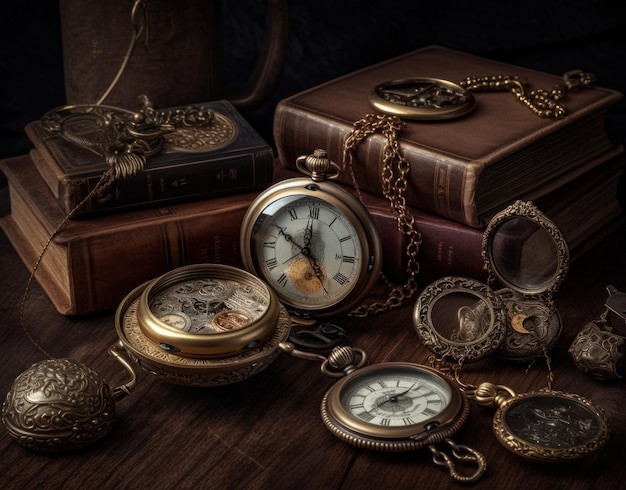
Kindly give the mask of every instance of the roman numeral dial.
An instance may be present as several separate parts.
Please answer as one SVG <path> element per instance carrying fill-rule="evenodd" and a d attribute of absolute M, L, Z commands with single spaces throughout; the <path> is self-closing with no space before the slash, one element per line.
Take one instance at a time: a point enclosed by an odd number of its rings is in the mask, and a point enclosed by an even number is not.
<path fill-rule="evenodd" d="M 333 174 L 316 166 L 316 170 L 308 174 L 311 178 L 295 178 L 278 182 L 258 195 L 250 206 L 243 219 L 240 243 L 244 267 L 269 285 L 277 294 L 281 302 L 294 314 L 320 319 L 347 313 L 353 309 L 362 306 L 378 279 L 382 264 L 382 251 L 377 229 L 366 207 L 345 188 L 329 181 Z M 315 157 L 319 162 L 321 153 Z"/>
<path fill-rule="evenodd" d="M 353 224 L 343 212 L 331 203 L 312 197 L 303 197 L 298 199 L 286 198 L 276 203 L 274 212 L 268 213 L 256 229 L 256 255 L 260 258 L 258 265 L 264 279 L 284 298 L 313 307 L 321 307 L 340 301 L 348 295 L 358 283 L 363 263 L 367 261 L 359 235 Z"/>

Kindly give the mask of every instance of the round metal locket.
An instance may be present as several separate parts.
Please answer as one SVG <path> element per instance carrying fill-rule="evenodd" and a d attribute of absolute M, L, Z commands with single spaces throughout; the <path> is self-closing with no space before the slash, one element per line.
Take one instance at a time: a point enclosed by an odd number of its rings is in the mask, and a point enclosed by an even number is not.
<path fill-rule="evenodd" d="M 124 350 L 131 359 L 147 371 L 166 381 L 178 384 L 196 386 L 216 386 L 241 381 L 265 369 L 280 352 L 278 345 L 288 338 L 291 324 L 289 316 L 272 291 L 261 281 L 247 272 L 229 266 L 210 264 L 202 264 L 182 267 L 138 287 L 125 298 L 118 308 L 115 319 L 119 350 Z"/>
<path fill-rule="evenodd" d="M 552 296 L 564 278 L 569 266 L 568 262 L 569 254 L 566 242 L 558 228 L 530 202 L 518 201 L 493 217 L 486 229 L 483 238 L 483 258 L 490 275 L 496 278 L 506 287 L 495 292 L 488 286 L 474 279 L 458 277 L 445 277 L 427 286 L 417 299 L 413 317 L 414 326 L 418 335 L 427 347 L 440 356 L 457 360 L 474 361 L 491 354 L 503 359 L 515 362 L 527 362 L 544 354 L 544 349 L 550 349 L 558 339 L 562 326 L 560 317 L 553 304 Z"/>
<path fill-rule="evenodd" d="M 373 107 L 386 114 L 397 116 L 404 119 L 421 120 L 448 120 L 464 116 L 473 110 L 475 106 L 475 98 L 471 93 L 456 83 L 441 79 L 433 78 L 407 78 L 384 82 L 378 85 L 369 93 L 369 100 Z"/>

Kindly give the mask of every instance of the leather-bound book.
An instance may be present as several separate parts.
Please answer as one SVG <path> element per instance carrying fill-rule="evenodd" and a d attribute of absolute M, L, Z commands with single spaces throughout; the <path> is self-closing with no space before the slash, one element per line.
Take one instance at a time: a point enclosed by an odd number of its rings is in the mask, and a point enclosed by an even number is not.
<path fill-rule="evenodd" d="M 568 115 L 559 119 L 540 118 L 516 99 L 511 92 L 475 92 L 475 110 L 461 118 L 443 121 L 408 121 L 399 134 L 400 151 L 410 164 L 410 170 L 406 198 L 409 206 L 474 227 L 482 227 L 488 217 L 514 199 L 535 200 L 591 169 L 596 157 L 615 149 L 605 130 L 606 111 L 623 98 L 621 93 L 595 85 L 586 88 L 566 93 L 564 101 Z M 495 61 L 438 46 L 429 46 L 343 76 L 284 99 L 277 104 L 273 130 L 279 161 L 292 168 L 298 155 L 311 153 L 316 148 L 326 149 L 331 160 L 341 164 L 344 142 L 355 122 L 369 113 L 377 113 L 368 99 L 370 91 L 379 84 L 395 79 L 431 77 L 459 82 L 469 76 L 514 75 L 526 80 L 532 89 L 550 89 L 557 84 L 563 85 L 562 77 Z M 360 144 L 356 151 L 355 168 L 358 183 L 363 190 L 381 195 L 381 163 L 385 137 L 376 133 Z"/>
<path fill-rule="evenodd" d="M 196 138 L 198 142 L 206 141 L 205 146 L 195 149 L 193 144 L 189 143 L 190 148 L 166 146 L 157 154 L 148 158 L 144 170 L 133 176 L 115 180 L 105 191 L 90 199 L 72 214 L 77 218 L 192 200 L 261 190 L 271 183 L 273 176 L 274 156 L 272 148 L 228 101 L 220 100 L 196 105 L 212 111 L 214 115 L 215 133 L 184 134 L 181 138 Z M 76 143 L 56 134 L 51 134 L 43 128 L 41 119 L 27 124 L 25 130 L 35 149 L 32 155 L 33 161 L 61 206 L 68 214 L 94 189 L 108 165 L 102 153 Z M 191 132 L 188 128 L 181 130 Z"/>
<path fill-rule="evenodd" d="M 614 155 L 610 153 L 593 160 L 591 170 L 534 201 L 538 208 L 556 223 L 563 234 L 570 250 L 570 260 L 575 260 L 623 222 L 626 216 L 618 201 L 618 190 L 626 162 L 626 157 L 622 154 Z M 418 257 L 420 268 L 418 283 L 423 287 L 429 283 L 444 276 L 464 276 L 484 281 L 488 279 L 482 256 L 483 230 L 453 221 L 409 206 L 407 210 L 414 219 L 415 226 L 422 236 Z M 406 239 L 399 231 L 388 201 L 383 197 L 367 192 L 361 192 L 362 201 L 372 216 L 381 239 L 383 251 L 383 272 L 392 283 L 401 284 L 406 278 Z M 301 175 L 277 164 L 276 177 L 282 179 Z"/>
<path fill-rule="evenodd" d="M 256 193 L 252 192 L 219 197 L 77 220 L 69 220 L 54 237 L 43 255 L 35 276 L 59 312 L 65 315 L 80 315 L 114 309 L 133 288 L 174 268 L 193 263 L 220 263 L 242 267 L 239 246 L 240 226 L 245 213 Z M 66 214 L 59 206 L 27 154 L 2 161 L 0 165 L 8 180 L 11 210 L 9 215 L 0 218 L 0 225 L 28 268 L 32 268 L 47 241 Z"/>

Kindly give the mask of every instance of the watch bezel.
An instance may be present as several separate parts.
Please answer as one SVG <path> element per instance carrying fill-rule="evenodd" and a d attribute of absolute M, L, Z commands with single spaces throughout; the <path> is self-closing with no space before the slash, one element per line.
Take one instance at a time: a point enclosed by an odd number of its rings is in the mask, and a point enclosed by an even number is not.
<path fill-rule="evenodd" d="M 143 334 L 137 318 L 137 310 L 139 298 L 150 282 L 149 281 L 133 289 L 121 302 L 115 313 L 115 327 L 120 348 L 124 350 L 130 359 L 145 371 L 165 382 L 184 386 L 203 387 L 221 386 L 243 381 L 266 369 L 282 351 L 279 346 L 288 339 L 291 327 L 291 319 L 286 309 L 279 304 L 279 313 L 272 336 L 258 346 L 238 354 L 218 357 L 187 357 L 165 350 L 155 342 Z"/>
<path fill-rule="evenodd" d="M 391 80 L 381 83 L 372 89 L 368 97 L 370 104 L 379 111 L 405 119 L 414 120 L 448 120 L 463 117 L 474 110 L 476 103 L 474 95 L 470 92 L 456 83 L 442 79 L 427 77 L 416 77 Z M 431 87 L 435 86 L 456 93 L 460 98 L 460 103 L 451 103 L 415 105 L 403 104 L 391 101 L 389 97 L 385 97 L 385 91 L 391 91 L 398 88 L 414 86 L 418 93 L 422 94 L 421 86 Z"/>
<path fill-rule="evenodd" d="M 502 445 L 512 452 L 527 459 L 540 462 L 565 462 L 577 460 L 587 456 L 598 449 L 606 443 L 609 437 L 608 419 L 601 408 L 595 405 L 589 400 L 580 395 L 556 391 L 545 390 L 519 394 L 503 403 L 498 409 L 493 420 L 493 430 L 496 437 Z M 540 444 L 521 434 L 519 429 L 511 424 L 511 412 L 523 404 L 535 404 L 543 399 L 550 403 L 550 399 L 557 399 L 571 410 L 575 407 L 578 413 L 584 412 L 595 421 L 596 430 L 584 442 L 565 447 L 559 444 L 551 446 L 547 444 Z M 550 434 L 556 433 L 554 427 L 550 425 Z"/>
<path fill-rule="evenodd" d="M 505 339 L 506 333 L 506 318 L 501 300 L 487 285 L 479 281 L 469 278 L 450 276 L 440 279 L 428 285 L 418 297 L 413 312 L 413 323 L 416 333 L 426 347 L 442 358 L 449 358 L 458 362 L 462 361 L 472 362 L 477 361 L 495 352 Z M 446 337 L 439 332 L 433 320 L 433 310 L 439 301 L 454 293 L 472 296 L 476 297 L 476 302 L 483 302 L 490 314 L 490 322 L 488 327 L 480 337 L 474 340 L 460 341 L 454 341 Z"/>
<path fill-rule="evenodd" d="M 255 348 L 271 336 L 276 327 L 280 306 L 277 298 L 272 289 L 256 277 L 245 271 L 231 266 L 219 264 L 194 264 L 175 269 L 160 276 L 147 284 L 139 298 L 137 308 L 137 319 L 144 335 L 167 351 L 186 357 L 215 357 L 233 355 Z M 160 320 L 151 310 L 150 301 L 158 292 L 174 284 L 188 280 L 210 278 L 234 281 L 242 285 L 248 285 L 262 291 L 268 299 L 267 308 L 261 317 L 236 330 L 200 335 L 181 331 Z"/>

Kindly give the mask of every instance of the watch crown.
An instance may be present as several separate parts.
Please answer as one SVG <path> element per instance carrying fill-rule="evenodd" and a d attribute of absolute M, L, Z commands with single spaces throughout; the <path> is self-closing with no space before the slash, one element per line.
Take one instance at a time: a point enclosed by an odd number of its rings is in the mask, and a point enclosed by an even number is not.
<path fill-rule="evenodd" d="M 319 182 L 325 180 L 329 180 L 337 178 L 341 172 L 341 170 L 339 166 L 328 158 L 326 150 L 320 149 L 315 149 L 313 154 L 300 156 L 296 160 L 296 167 L 302 172 L 310 176 L 314 182 Z"/>

